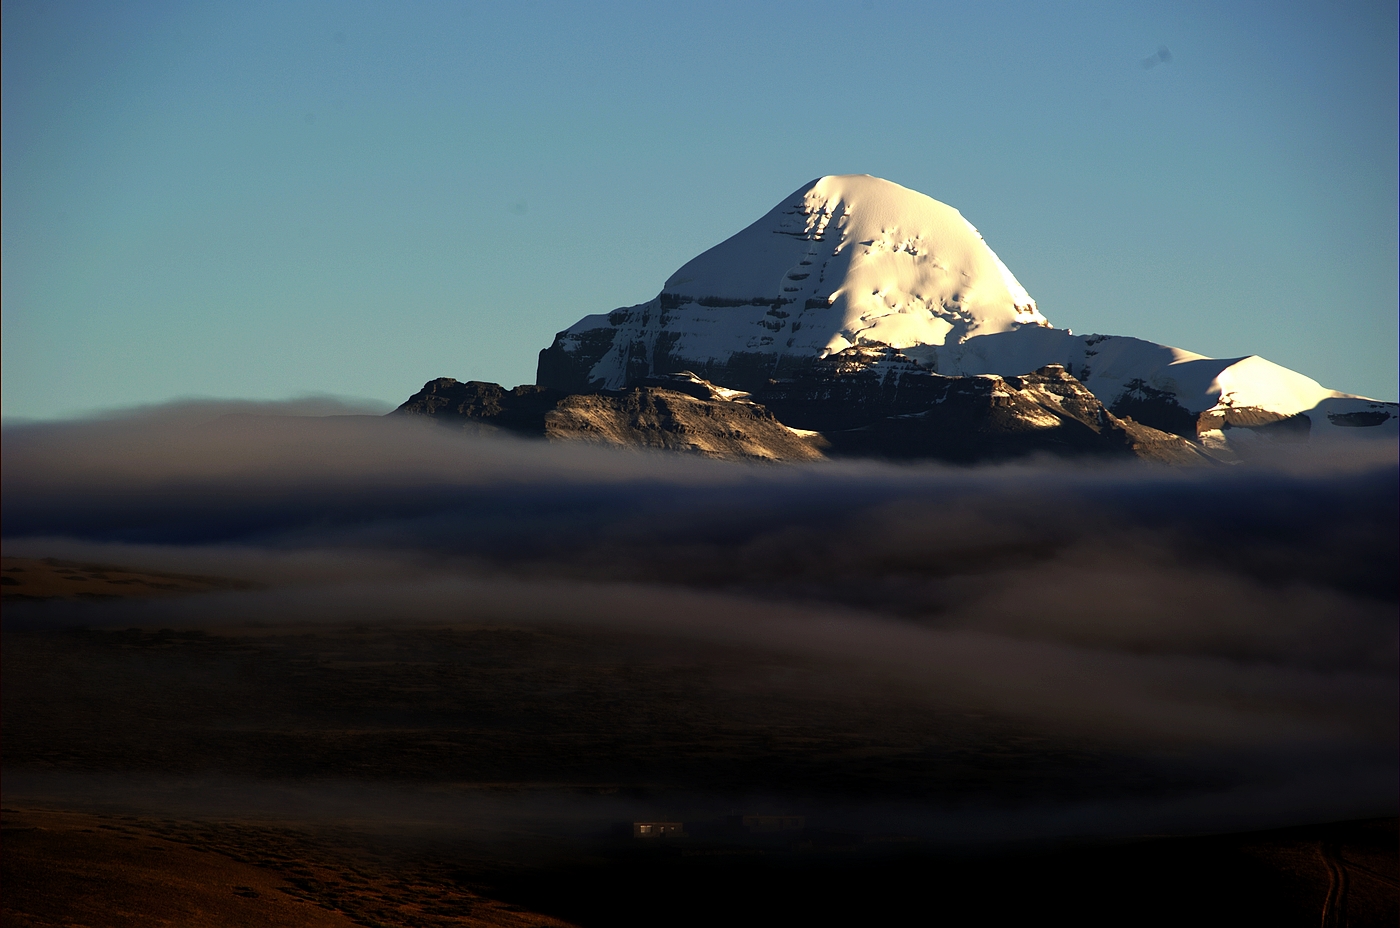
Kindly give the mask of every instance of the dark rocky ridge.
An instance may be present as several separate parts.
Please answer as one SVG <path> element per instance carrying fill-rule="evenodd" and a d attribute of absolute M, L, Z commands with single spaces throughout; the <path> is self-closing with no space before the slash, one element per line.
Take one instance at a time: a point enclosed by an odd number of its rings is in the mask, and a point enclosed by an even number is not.
<path fill-rule="evenodd" d="M 1193 440 L 1198 436 L 1198 416 L 1181 405 L 1175 395 L 1167 391 L 1154 388 L 1139 378 L 1127 383 L 1122 393 L 1113 401 L 1110 411 L 1119 417 L 1131 418 L 1140 423 Z"/>
<path fill-rule="evenodd" d="M 1286 416 L 1269 410 L 1246 406 L 1236 406 L 1204 411 L 1198 416 L 1196 426 L 1198 433 L 1214 430 L 1248 429 L 1277 441 L 1289 443 L 1307 443 L 1311 430 L 1311 418 L 1303 413 Z"/>
<path fill-rule="evenodd" d="M 539 352 L 536 383 L 571 393 L 602 390 L 605 382 L 591 375 L 597 363 L 617 345 L 629 385 L 672 373 L 693 372 L 706 380 L 746 390 L 758 390 L 769 379 L 789 377 L 810 367 L 814 359 L 804 355 L 775 353 L 772 336 L 764 336 L 754 351 L 736 351 L 724 360 L 689 358 L 673 351 L 680 335 L 667 329 L 679 297 L 666 293 L 641 305 L 617 310 L 607 315 L 610 325 L 575 334 L 559 333 L 552 344 Z M 693 300 L 699 306 L 769 306 L 766 316 L 773 317 L 774 324 L 790 315 L 782 299 L 760 298 L 744 301 L 706 297 Z M 629 332 L 645 332 L 654 323 L 661 328 L 652 338 L 630 337 Z"/>
<path fill-rule="evenodd" d="M 463 383 L 451 378 L 441 378 L 429 382 L 416 394 L 395 410 L 396 414 L 430 415 L 438 423 L 450 424 L 480 432 L 504 431 L 528 435 L 544 435 L 544 418 L 569 394 L 559 390 L 531 385 L 522 385 L 509 390 L 495 383 L 475 381 Z"/>
<path fill-rule="evenodd" d="M 980 376 L 948 377 L 929 372 L 893 348 L 853 347 L 820 361 L 794 379 L 771 382 L 755 396 L 790 426 L 822 432 L 836 454 L 904 459 L 930 458 L 961 463 L 1008 459 L 1041 453 L 1075 456 L 1128 456 L 1174 464 L 1204 464 L 1213 460 L 1192 441 L 1110 413 L 1094 395 L 1060 365 L 1051 365 L 1019 377 Z"/>
<path fill-rule="evenodd" d="M 571 394 L 527 384 L 508 390 L 494 383 L 458 381 L 443 377 L 428 384 L 396 410 L 395 414 L 425 415 L 444 425 L 479 432 L 499 431 L 554 440 L 581 441 L 624 447 L 639 447 L 686 452 L 719 459 L 767 461 L 803 461 L 821 459 L 820 439 L 800 437 L 760 405 L 741 400 L 725 400 L 709 383 L 680 381 L 663 385 L 635 387 L 627 390 Z"/>
<path fill-rule="evenodd" d="M 930 372 L 892 348 L 859 346 L 807 365 L 788 380 L 769 380 L 753 394 L 721 387 L 690 372 L 647 377 L 627 390 L 576 392 L 526 385 L 509 390 L 492 383 L 433 380 L 395 411 L 399 414 L 426 415 L 445 425 L 477 431 L 502 431 L 551 439 L 674 450 L 729 460 L 807 461 L 830 455 L 895 459 L 933 459 L 959 463 L 1005 460 L 1037 454 L 1141 459 L 1181 465 L 1214 463 L 1196 443 L 1113 414 L 1063 367 L 1053 365 L 1020 377 L 947 377 Z"/>

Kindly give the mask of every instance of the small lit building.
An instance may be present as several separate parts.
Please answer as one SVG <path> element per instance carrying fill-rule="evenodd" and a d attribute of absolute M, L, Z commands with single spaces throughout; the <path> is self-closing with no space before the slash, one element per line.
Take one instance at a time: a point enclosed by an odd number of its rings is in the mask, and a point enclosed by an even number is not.
<path fill-rule="evenodd" d="M 661 838 L 684 837 L 683 822 L 633 822 L 633 837 L 638 838 Z"/>

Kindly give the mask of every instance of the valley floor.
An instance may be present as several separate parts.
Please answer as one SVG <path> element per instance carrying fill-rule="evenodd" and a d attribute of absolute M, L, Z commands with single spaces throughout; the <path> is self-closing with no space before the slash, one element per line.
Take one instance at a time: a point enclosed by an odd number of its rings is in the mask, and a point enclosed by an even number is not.
<path fill-rule="evenodd" d="M 1072 915 L 1076 924 L 1390 925 L 1397 917 L 1396 819 L 1357 821 L 1242 834 L 1166 837 L 1126 830 L 1071 839 L 1016 831 L 1017 817 L 1046 819 L 1103 798 L 1148 802 L 1209 787 L 1207 775 L 1094 742 L 1044 735 L 1015 721 L 964 712 L 957 705 L 911 707 L 894 683 L 853 677 L 849 668 L 689 642 L 685 652 L 645 635 L 473 624 L 160 629 L 15 629 L 4 634 L 4 924 L 9 925 L 558 925 L 958 922 L 1009 923 Z M 685 821 L 686 837 L 651 842 L 630 837 L 634 820 Z M 742 814 L 801 815 L 787 831 L 745 829 Z M 978 836 L 999 829 L 1011 839 L 979 842 Z"/>
<path fill-rule="evenodd" d="M 1245 834 L 1137 841 L 1105 846 L 964 858 L 921 851 L 810 854 L 687 846 L 682 838 L 669 846 L 630 846 L 620 838 L 536 864 L 490 857 L 448 841 L 414 842 L 303 823 L 171 818 L 17 805 L 3 811 L 4 924 L 18 926 L 350 926 L 506 926 L 795 923 L 808 924 L 970 923 L 1011 924 L 1071 917 L 1079 925 L 1394 925 L 1397 915 L 1396 819 L 1357 821 Z"/>

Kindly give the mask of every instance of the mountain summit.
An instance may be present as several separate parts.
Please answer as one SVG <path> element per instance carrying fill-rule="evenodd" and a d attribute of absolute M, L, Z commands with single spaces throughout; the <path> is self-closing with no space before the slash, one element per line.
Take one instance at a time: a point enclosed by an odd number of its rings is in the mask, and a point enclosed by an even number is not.
<path fill-rule="evenodd" d="M 1048 326 L 1035 302 L 969 222 L 953 207 L 891 182 L 864 174 L 822 177 L 797 190 L 753 224 L 685 264 L 667 280 L 661 293 L 649 302 L 603 315 L 588 316 L 564 332 L 541 354 L 538 383 L 563 389 L 616 388 L 654 373 L 691 368 L 715 381 L 750 389 L 805 362 L 865 343 L 899 348 L 961 342 L 972 336 L 1003 332 L 1027 325 Z"/>
<path fill-rule="evenodd" d="M 1310 378 L 1253 355 L 1221 360 L 1127 336 L 1079 335 L 1052 327 L 1023 286 L 958 210 L 915 191 L 869 175 L 825 176 L 798 189 L 752 225 L 686 263 L 645 303 L 582 318 L 540 353 L 536 384 L 568 393 L 626 389 L 683 370 L 727 389 L 777 397 L 791 393 L 781 383 L 867 368 L 886 389 L 918 375 L 1015 377 L 1055 365 L 1089 389 L 1109 412 L 1213 448 L 1228 458 L 1257 440 L 1296 442 L 1397 434 L 1397 405 L 1329 390 Z"/>

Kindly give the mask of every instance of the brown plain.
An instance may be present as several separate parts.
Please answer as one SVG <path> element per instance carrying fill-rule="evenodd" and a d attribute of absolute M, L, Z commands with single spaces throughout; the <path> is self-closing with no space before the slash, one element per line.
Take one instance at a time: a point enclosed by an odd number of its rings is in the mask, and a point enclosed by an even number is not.
<path fill-rule="evenodd" d="M 149 571 L 47 558 L 3 557 L 0 561 L 0 595 L 6 601 L 62 599 L 116 599 L 173 595 L 252 588 L 252 584 L 238 580 Z"/>
<path fill-rule="evenodd" d="M 917 806 L 934 801 L 1070 802 L 1105 793 L 1129 776 L 1145 791 L 1151 772 L 1091 743 L 1055 742 L 1013 720 L 969 716 L 954 705 L 891 712 L 908 701 L 896 681 L 857 678 L 838 662 L 799 661 L 691 641 L 681 650 L 660 639 L 582 629 L 388 623 L 191 629 L 6 629 L 1 650 L 6 777 L 0 911 L 4 925 L 602 925 L 653 924 L 658 910 L 673 924 L 720 924 L 761 902 L 773 918 L 809 924 L 857 924 L 937 898 L 942 912 L 966 911 L 970 923 L 1020 923 L 1053 912 L 1074 912 L 1079 924 L 1192 924 L 1395 925 L 1397 910 L 1396 819 L 1324 824 L 1266 833 L 1131 841 L 967 858 L 919 846 L 836 843 L 836 835 L 808 836 L 813 846 L 731 847 L 692 836 L 687 846 L 635 848 L 633 840 L 551 845 L 549 860 L 517 860 L 466 834 L 444 845 L 389 845 L 337 821 L 267 822 L 231 810 L 156 814 L 135 797 L 118 816 L 77 792 L 64 799 L 63 779 L 232 777 L 248 783 L 312 783 L 329 774 L 389 796 L 444 785 L 519 794 L 532 788 L 581 797 L 634 792 L 657 798 L 703 788 L 722 795 L 872 795 Z M 7 557 L 5 590 L 33 599 L 90 594 L 161 595 L 228 588 L 229 581 Z"/>
<path fill-rule="evenodd" d="M 3 838 L 4 925 L 19 928 L 59 926 L 183 926 L 189 928 L 224 926 L 303 928 L 346 928 L 374 924 L 484 928 L 556 928 L 567 923 L 488 899 L 447 883 L 407 879 L 402 871 L 386 872 L 371 856 L 339 854 L 323 843 L 318 854 L 274 829 L 226 826 L 213 829 L 199 824 L 38 809 L 6 808 L 0 816 Z"/>

